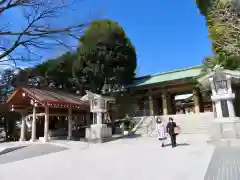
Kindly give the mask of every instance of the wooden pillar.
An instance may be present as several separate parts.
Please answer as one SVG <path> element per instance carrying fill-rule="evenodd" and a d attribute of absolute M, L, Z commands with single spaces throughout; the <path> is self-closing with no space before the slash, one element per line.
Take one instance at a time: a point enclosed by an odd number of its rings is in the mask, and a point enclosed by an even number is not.
<path fill-rule="evenodd" d="M 70 108 L 68 108 L 68 140 L 71 140 L 72 138 L 72 109 Z"/>
<path fill-rule="evenodd" d="M 194 112 L 196 113 L 200 113 L 200 103 L 199 90 L 198 89 L 194 89 L 193 91 L 194 105 Z"/>
<path fill-rule="evenodd" d="M 168 115 L 168 105 L 167 94 L 168 93 L 164 92 L 162 94 L 162 103 L 163 115 Z"/>
<path fill-rule="evenodd" d="M 34 104 L 33 106 L 33 110 L 32 119 L 33 117 L 32 122 L 32 128 L 31 137 L 31 141 L 34 142 L 36 141 L 36 108 Z"/>
<path fill-rule="evenodd" d="M 23 111 L 21 114 L 22 125 L 21 123 L 21 132 L 19 141 L 25 141 L 26 139 L 25 135 L 26 129 L 26 115 Z"/>
<path fill-rule="evenodd" d="M 87 112 L 86 115 L 86 123 L 87 127 L 90 127 L 91 125 L 91 116 L 90 112 Z"/>
<path fill-rule="evenodd" d="M 173 98 L 172 94 L 168 93 L 167 94 L 167 102 L 168 114 L 173 114 L 173 101 L 172 96 Z"/>
<path fill-rule="evenodd" d="M 176 94 L 172 93 L 171 96 L 171 112 L 172 114 L 176 114 L 176 107 L 175 98 Z"/>
<path fill-rule="evenodd" d="M 46 106 L 45 109 L 45 114 L 44 129 L 44 142 L 47 142 L 49 139 L 49 107 Z"/>
<path fill-rule="evenodd" d="M 160 108 L 159 105 L 158 100 L 159 99 L 155 98 L 154 103 L 154 114 L 156 115 L 160 115 L 159 108 Z"/>
<path fill-rule="evenodd" d="M 153 97 L 151 96 L 149 96 L 149 112 L 150 110 L 149 114 L 150 116 L 154 116 L 154 104 Z"/>

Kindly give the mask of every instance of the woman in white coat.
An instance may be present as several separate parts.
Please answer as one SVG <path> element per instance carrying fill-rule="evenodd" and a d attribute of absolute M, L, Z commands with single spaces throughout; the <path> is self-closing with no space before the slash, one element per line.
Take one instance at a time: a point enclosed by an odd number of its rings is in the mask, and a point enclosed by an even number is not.
<path fill-rule="evenodd" d="M 167 139 L 166 132 L 166 127 L 164 122 L 158 117 L 156 121 L 156 127 L 158 139 L 162 142 L 162 147 L 164 147 L 164 140 Z"/>

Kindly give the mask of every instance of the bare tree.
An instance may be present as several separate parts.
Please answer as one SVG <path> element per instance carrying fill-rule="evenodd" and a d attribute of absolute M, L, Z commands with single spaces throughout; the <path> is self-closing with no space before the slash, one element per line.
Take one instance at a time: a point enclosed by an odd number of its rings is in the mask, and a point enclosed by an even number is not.
<path fill-rule="evenodd" d="M 21 16 L 20 18 L 24 25 L 19 28 L 14 28 L 13 24 L 7 22 L 4 25 L 0 19 L 0 63 L 9 62 L 10 60 L 14 62 L 15 65 L 16 61 L 31 60 L 38 60 L 41 56 L 38 49 L 44 50 L 48 50 L 56 47 L 63 46 L 67 48 L 72 48 L 68 42 L 69 38 L 74 38 L 72 39 L 78 40 L 84 28 L 88 23 L 83 23 L 69 24 L 68 25 L 66 21 L 66 26 L 62 27 L 58 23 L 63 14 L 66 9 L 69 10 L 73 6 L 75 2 L 68 2 L 71 0 L 65 0 L 69 3 L 67 3 L 63 0 L 0 0 L 0 18 L 6 17 L 3 15 L 9 13 L 14 13 L 14 16 Z"/>

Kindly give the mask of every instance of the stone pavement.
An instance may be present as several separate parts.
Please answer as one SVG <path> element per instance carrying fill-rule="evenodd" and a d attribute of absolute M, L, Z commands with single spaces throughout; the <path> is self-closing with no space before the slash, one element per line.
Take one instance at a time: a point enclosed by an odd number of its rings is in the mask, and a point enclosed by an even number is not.
<path fill-rule="evenodd" d="M 204 180 L 240 180 L 240 147 L 217 147 L 215 150 L 210 163 Z"/>
<path fill-rule="evenodd" d="M 159 141 L 154 138 L 143 137 L 143 138 L 124 139 L 102 144 L 91 144 L 87 146 L 80 141 L 80 145 L 76 145 L 76 143 L 68 143 L 69 149 L 55 153 L 51 153 L 35 157 L 3 164 L 0 164 L 0 180 L 14 180 L 18 179 L 31 180 L 51 180 L 53 179 L 64 180 L 68 179 L 75 180 L 83 179 L 88 180 L 126 180 L 130 179 L 145 180 L 156 180 L 160 179 L 169 180 L 203 180 L 214 149 L 214 147 L 205 143 L 198 135 L 195 139 L 184 136 L 179 136 L 178 141 L 181 145 L 175 148 L 167 147 L 161 149 Z"/>
<path fill-rule="evenodd" d="M 29 158 L 33 158 L 33 157 L 45 155 L 51 153 L 59 152 L 67 149 L 66 147 L 62 147 L 49 144 L 35 144 L 33 145 L 27 146 L 11 151 L 11 152 L 0 155 L 0 164 L 10 163 L 13 162 L 23 160 Z"/>

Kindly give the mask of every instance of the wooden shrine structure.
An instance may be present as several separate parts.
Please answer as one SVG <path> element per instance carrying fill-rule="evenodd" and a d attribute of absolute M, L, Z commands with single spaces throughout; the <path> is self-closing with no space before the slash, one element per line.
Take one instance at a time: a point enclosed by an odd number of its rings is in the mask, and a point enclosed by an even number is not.
<path fill-rule="evenodd" d="M 26 87 L 20 87 L 15 90 L 9 98 L 7 102 L 8 105 L 11 109 L 11 111 L 15 111 L 20 113 L 22 117 L 22 122 L 20 140 L 22 141 L 26 140 L 26 121 L 30 119 L 31 125 L 31 141 L 36 141 L 37 137 L 36 138 L 37 122 L 41 117 L 44 121 L 42 129 L 43 129 L 43 137 L 39 137 L 39 140 L 46 142 L 49 140 L 49 124 L 51 120 L 50 116 L 51 117 L 67 117 L 68 121 L 68 133 L 67 135 L 68 139 L 72 139 L 72 126 L 73 116 L 84 116 L 85 120 L 89 119 L 89 103 L 81 100 L 81 96 L 79 96 L 68 93 L 58 90 L 42 88 Z"/>

